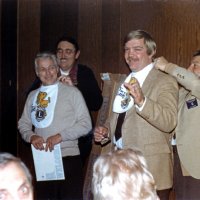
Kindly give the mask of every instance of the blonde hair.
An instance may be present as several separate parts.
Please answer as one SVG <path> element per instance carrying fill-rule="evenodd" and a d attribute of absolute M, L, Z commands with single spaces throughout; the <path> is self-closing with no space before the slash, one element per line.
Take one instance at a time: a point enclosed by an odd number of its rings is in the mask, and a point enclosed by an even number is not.
<path fill-rule="evenodd" d="M 119 150 L 103 155 L 98 158 L 94 164 L 93 169 L 92 189 L 94 197 L 94 200 L 152 200 L 159 199 L 156 193 L 156 189 L 155 182 L 151 173 L 148 171 L 146 162 L 141 152 L 137 150 L 129 149 L 124 150 Z"/>
<path fill-rule="evenodd" d="M 149 33 L 143 30 L 136 30 L 129 32 L 124 39 L 124 45 L 129 41 L 133 39 L 142 39 L 142 38 L 144 39 L 144 43 L 146 47 L 147 51 L 147 54 L 150 55 L 155 56 L 156 50 L 156 43 L 152 37 Z"/>

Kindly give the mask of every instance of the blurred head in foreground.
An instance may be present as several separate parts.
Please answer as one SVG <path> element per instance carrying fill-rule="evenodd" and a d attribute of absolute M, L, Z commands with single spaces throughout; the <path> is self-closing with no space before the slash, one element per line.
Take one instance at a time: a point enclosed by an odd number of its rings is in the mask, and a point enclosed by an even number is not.
<path fill-rule="evenodd" d="M 156 190 L 155 182 L 152 175 L 148 170 L 146 162 L 141 152 L 137 150 L 129 149 L 125 149 L 123 150 L 119 150 L 102 155 L 97 159 L 94 165 L 93 170 L 92 188 L 94 197 L 94 200 L 153 200 L 157 200 L 159 199 L 157 195 Z"/>
<path fill-rule="evenodd" d="M 0 153 L 0 199 L 3 200 L 33 200 L 33 196 L 32 179 L 31 175 L 28 169 L 22 161 L 18 158 L 14 156 L 9 153 Z"/>

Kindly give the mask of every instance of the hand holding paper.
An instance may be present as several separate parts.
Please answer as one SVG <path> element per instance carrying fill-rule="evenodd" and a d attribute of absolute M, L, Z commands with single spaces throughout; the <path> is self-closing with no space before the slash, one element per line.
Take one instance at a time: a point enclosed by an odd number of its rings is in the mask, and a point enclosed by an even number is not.
<path fill-rule="evenodd" d="M 31 145 L 34 163 L 37 181 L 59 180 L 65 179 L 65 177 L 63 167 L 62 157 L 61 153 L 60 144 L 58 144 L 54 146 L 54 150 L 50 152 L 51 151 L 42 151 L 35 149 L 33 145 Z M 46 146 L 46 144 L 43 145 Z"/>
<path fill-rule="evenodd" d="M 47 138 L 46 143 L 45 151 L 48 151 L 48 148 L 51 152 L 54 148 L 54 144 L 55 145 L 59 143 L 61 143 L 62 139 L 60 134 L 58 132 L 58 134 L 51 136 Z"/>
<path fill-rule="evenodd" d="M 43 137 L 40 136 L 35 134 L 36 135 L 32 135 L 30 139 L 30 143 L 36 148 L 34 149 L 40 150 L 44 150 L 44 146 L 43 145 L 45 141 L 44 141 Z"/>

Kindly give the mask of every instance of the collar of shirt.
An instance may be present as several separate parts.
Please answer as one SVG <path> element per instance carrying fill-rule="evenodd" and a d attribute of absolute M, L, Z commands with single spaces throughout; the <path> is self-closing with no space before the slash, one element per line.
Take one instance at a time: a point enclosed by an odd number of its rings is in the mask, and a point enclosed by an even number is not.
<path fill-rule="evenodd" d="M 154 66 L 153 63 L 150 63 L 150 64 L 146 66 L 146 67 L 141 70 L 137 72 L 132 72 L 132 76 L 134 76 L 138 81 L 141 87 L 142 87 L 143 84 L 150 71 L 151 71 Z"/>
<path fill-rule="evenodd" d="M 61 75 L 67 75 L 65 76 L 69 75 L 69 71 L 72 69 L 70 69 L 66 71 L 63 71 L 60 67 L 60 71 Z"/>
<path fill-rule="evenodd" d="M 56 88 L 59 82 L 57 80 L 54 84 L 48 85 L 42 85 L 40 86 L 40 90 L 45 90 L 49 89 Z"/>

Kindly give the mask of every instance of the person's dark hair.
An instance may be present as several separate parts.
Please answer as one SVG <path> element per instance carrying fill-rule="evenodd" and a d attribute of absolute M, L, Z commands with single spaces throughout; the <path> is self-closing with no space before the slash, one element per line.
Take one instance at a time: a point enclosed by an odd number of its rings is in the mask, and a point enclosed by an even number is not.
<path fill-rule="evenodd" d="M 63 37 L 59 38 L 56 44 L 56 50 L 57 52 L 57 47 L 60 42 L 65 41 L 70 43 L 73 44 L 74 48 L 75 48 L 76 52 L 80 50 L 79 47 L 78 43 L 76 39 L 70 36 L 61 36 Z"/>
<path fill-rule="evenodd" d="M 13 155 L 9 153 L 5 152 L 1 152 L 0 155 L 0 169 L 6 167 L 8 164 L 13 163 L 14 163 L 21 167 L 24 172 L 25 173 L 30 184 L 32 184 L 32 177 L 29 170 L 26 165 L 22 162 L 20 158 L 16 157 Z"/>
<path fill-rule="evenodd" d="M 193 53 L 193 57 L 198 56 L 200 56 L 200 49 L 198 50 Z"/>

